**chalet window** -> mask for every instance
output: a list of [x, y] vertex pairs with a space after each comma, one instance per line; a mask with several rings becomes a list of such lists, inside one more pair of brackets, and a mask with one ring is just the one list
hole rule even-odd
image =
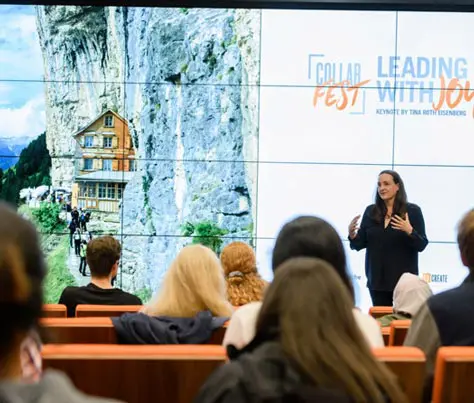
[[112, 160], [110, 159], [104, 159], [103, 161], [102, 170], [105, 171], [112, 171]]
[[98, 193], [98, 197], [102, 199], [105, 199], [107, 197], [106, 192], [106, 184], [104, 183], [100, 183], [99, 186]]
[[80, 184], [79, 187], [79, 196], [82, 197], [86, 197], [86, 185], [84, 184]]
[[112, 148], [113, 144], [112, 139], [112, 137], [104, 137], [103, 140], [103, 148]]
[[93, 136], [85, 136], [84, 145], [84, 146], [88, 148], [93, 147]]
[[107, 197], [110, 199], [115, 199], [115, 184], [108, 184], [108, 192]]
[[96, 196], [96, 183], [89, 183], [85, 186], [87, 186], [86, 195], [86, 197], [91, 198], [95, 198]]
[[104, 119], [104, 127], [114, 127], [113, 123], [113, 116], [111, 115], [106, 115]]
[[131, 171], [132, 172], [137, 170], [136, 164], [136, 160], [132, 159], [130, 160], [129, 161], [129, 171]]
[[84, 170], [92, 170], [93, 168], [93, 159], [89, 158], [87, 158], [83, 160], [84, 162]]

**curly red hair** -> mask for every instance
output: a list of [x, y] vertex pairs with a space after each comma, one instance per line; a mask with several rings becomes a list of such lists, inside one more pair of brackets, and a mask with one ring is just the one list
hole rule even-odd
[[233, 306], [240, 306], [252, 302], [262, 300], [264, 290], [267, 284], [260, 276], [257, 271], [256, 264], [256, 257], [252, 248], [247, 244], [243, 242], [232, 242], [223, 249], [220, 257], [222, 266], [224, 270], [227, 286], [227, 292], [229, 300]]

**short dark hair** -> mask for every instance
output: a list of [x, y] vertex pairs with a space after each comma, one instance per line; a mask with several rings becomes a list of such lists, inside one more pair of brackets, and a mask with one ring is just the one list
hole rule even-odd
[[281, 264], [290, 259], [300, 257], [309, 257], [322, 259], [332, 265], [348, 289], [354, 301], [354, 291], [353, 286], [347, 271], [347, 265], [345, 251], [340, 237], [335, 229], [327, 222], [319, 217], [311, 216], [301, 216], [284, 225], [278, 236], [273, 250], [272, 263], [272, 270], [275, 271]]
[[86, 255], [87, 263], [90, 267], [91, 275], [97, 277], [107, 277], [110, 275], [113, 265], [120, 259], [121, 251], [121, 247], [120, 242], [111, 236], [103, 236], [91, 240], [88, 244]]

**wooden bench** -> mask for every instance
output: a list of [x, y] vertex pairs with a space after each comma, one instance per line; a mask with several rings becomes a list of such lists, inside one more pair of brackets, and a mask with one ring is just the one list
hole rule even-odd
[[403, 346], [408, 331], [411, 324], [411, 320], [396, 320], [391, 322], [390, 329], [389, 346]]
[[61, 304], [44, 304], [42, 308], [42, 317], [47, 318], [63, 318], [67, 317], [67, 310], [65, 305]]
[[424, 354], [420, 349], [413, 347], [388, 347], [384, 348], [373, 348], [373, 353], [378, 360], [385, 363], [390, 370], [397, 376], [398, 380], [410, 403], [417, 403], [421, 402], [425, 375], [426, 359]]
[[40, 320], [40, 325], [46, 333], [47, 343], [70, 344], [112, 344], [117, 342], [116, 333], [110, 318], [44, 318]]
[[438, 351], [437, 355], [434, 380], [433, 388], [432, 403], [446, 403], [469, 402], [474, 402], [474, 347], [441, 347]]
[[[111, 318], [107, 317], [88, 317], [86, 318], [45, 318], [41, 319], [40, 324], [47, 338], [46, 342], [50, 344], [117, 344], [117, 336]], [[225, 333], [227, 329], [227, 323], [222, 327], [215, 330], [207, 344], [221, 345], [223, 341]]]
[[389, 314], [393, 314], [393, 307], [389, 306], [374, 306], [369, 309], [369, 315], [376, 319], [384, 316]]
[[227, 360], [225, 350], [222, 346], [199, 345], [143, 346], [85, 345], [46, 345], [42, 351], [44, 368], [53, 368], [65, 372], [79, 390], [91, 395], [112, 398], [131, 403], [148, 403], [152, 402], [163, 403], [191, 403], [201, 387], [213, 371]]
[[120, 316], [125, 313], [132, 313], [140, 311], [144, 307], [141, 305], [91, 305], [81, 304], [76, 306], [76, 317], [113, 317]]

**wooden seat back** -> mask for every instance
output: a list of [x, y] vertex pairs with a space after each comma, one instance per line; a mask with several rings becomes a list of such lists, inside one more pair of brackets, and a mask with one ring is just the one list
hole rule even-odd
[[374, 306], [369, 309], [369, 315], [376, 319], [389, 314], [393, 314], [393, 307], [391, 306]]
[[65, 305], [61, 304], [44, 304], [42, 308], [42, 317], [47, 318], [65, 318], [67, 315], [67, 310]]
[[44, 329], [48, 338], [47, 343], [66, 344], [111, 344], [117, 342], [116, 333], [110, 318], [98, 318], [44, 318], [40, 320], [40, 326]]
[[396, 320], [391, 322], [390, 329], [389, 346], [403, 346], [409, 328], [411, 324], [411, 320]]
[[397, 377], [403, 390], [408, 398], [408, 402], [412, 403], [417, 403], [421, 402], [425, 375], [426, 359], [424, 354], [420, 349], [413, 347], [386, 347], [384, 348], [376, 348], [372, 350], [374, 355], [379, 361], [384, 362], [387, 366]]
[[45, 345], [43, 352], [43, 359], [45, 368], [53, 368], [62, 371], [67, 374], [77, 388], [90, 395], [112, 398], [131, 403], [147, 403], [151, 402], [164, 403], [191, 403], [201, 387], [213, 371], [226, 361], [225, 349], [221, 346], [200, 345], [144, 346], [84, 345]]
[[470, 402], [474, 402], [474, 347], [441, 347], [438, 351], [437, 355], [434, 380], [433, 388], [432, 403]]
[[140, 311], [144, 307], [141, 305], [91, 305], [81, 304], [76, 306], [76, 317], [113, 317], [120, 316], [125, 313], [132, 313]]

